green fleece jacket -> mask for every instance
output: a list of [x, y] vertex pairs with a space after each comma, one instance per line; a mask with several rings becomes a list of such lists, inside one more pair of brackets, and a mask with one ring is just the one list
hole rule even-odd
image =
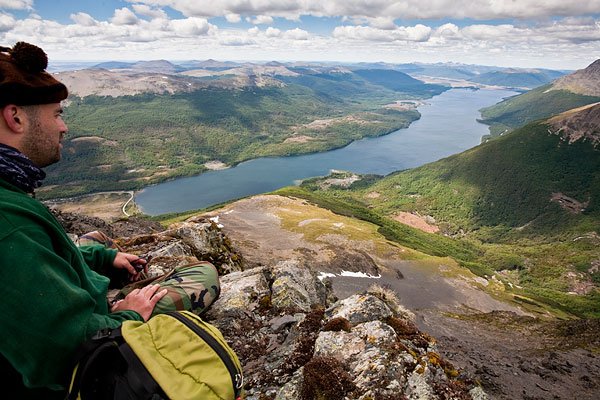
[[118, 327], [125, 320], [143, 320], [135, 311], [123, 311], [110, 313], [106, 298], [109, 279], [95, 272], [111, 266], [117, 251], [98, 246], [79, 248], [75, 246], [59, 223], [43, 204], [0, 178], [0, 323], [0, 352], [22, 376], [26, 387], [44, 387], [56, 390], [62, 390], [71, 368], [69, 361], [78, 346], [100, 329]]

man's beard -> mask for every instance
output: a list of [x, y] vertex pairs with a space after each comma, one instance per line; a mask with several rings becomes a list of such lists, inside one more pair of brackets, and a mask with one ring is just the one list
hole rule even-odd
[[51, 165], [59, 161], [61, 157], [59, 146], [51, 141], [52, 133], [44, 132], [41, 126], [39, 118], [33, 114], [29, 117], [31, 122], [29, 131], [24, 136], [21, 150], [34, 164], [41, 168]]

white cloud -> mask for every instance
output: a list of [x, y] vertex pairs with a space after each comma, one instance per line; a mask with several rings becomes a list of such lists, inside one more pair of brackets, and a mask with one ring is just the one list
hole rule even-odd
[[254, 18], [246, 17], [246, 21], [251, 23], [255, 25], [264, 24], [264, 25], [268, 25], [273, 23], [273, 18], [269, 16], [261, 15], [259, 15]]
[[388, 30], [392, 30], [396, 28], [397, 27], [394, 22], [394, 19], [389, 17], [375, 17], [377, 18], [373, 18], [367, 19], [369, 26], [380, 29]]
[[0, 0], [0, 10], [4, 9], [25, 10], [31, 10], [33, 7], [33, 0]]
[[225, 15], [226, 20], [231, 23], [239, 23], [241, 20], [241, 16], [238, 14], [234, 14], [230, 13]]
[[16, 24], [16, 20], [10, 15], [6, 14], [0, 14], [0, 32], [5, 32], [9, 31], [14, 28]]
[[266, 15], [294, 19], [302, 15], [338, 17], [345, 16], [356, 18], [426, 19], [435, 18], [463, 18], [484, 19], [507, 18], [541, 18], [555, 16], [576, 16], [592, 13], [597, 13], [600, 9], [600, 0], [575, 1], [555, 0], [523, 0], [515, 1], [493, 0], [440, 0], [434, 1], [412, 0], [399, 1], [395, 0], [331, 0], [327, 1], [317, 0], [290, 1], [272, 0], [215, 0], [127, 0], [131, 2], [163, 7], [168, 6], [188, 16], [200, 16], [204, 17], [221, 16], [231, 13], [248, 16], [257, 15]]
[[[495, 9], [479, 0], [472, 0], [481, 10], [464, 1], [435, 0], [426, 7], [423, 1], [394, 2], [385, 0], [360, 1], [354, 0], [324, 2], [315, 0], [289, 1], [259, 0], [182, 1], [168, 0], [131, 0], [129, 7], [117, 9], [109, 20], [99, 21], [91, 15], [80, 12], [71, 15], [72, 23], [63, 24], [44, 19], [31, 13], [23, 19], [0, 11], [0, 42], [7, 45], [22, 40], [38, 44], [47, 51], [52, 60], [57, 53], [62, 59], [145, 59], [177, 57], [171, 59], [211, 58], [284, 60], [288, 59], [353, 61], [360, 60], [399, 62], [421, 61], [425, 62], [448, 61], [510, 65], [514, 66], [583, 67], [600, 56], [600, 21], [596, 15], [584, 15], [579, 11], [589, 8], [587, 4], [571, 4], [564, 1], [563, 14], [574, 14], [564, 18], [544, 18], [533, 20], [509, 20], [500, 26], [484, 21], [466, 26], [455, 21], [441, 25], [438, 21], [410, 26], [396, 26], [394, 16], [402, 11], [414, 15], [432, 15], [444, 9], [446, 14], [474, 17], [494, 12], [498, 15], [522, 6], [518, 4], [501, 4]], [[332, 33], [322, 29], [315, 33], [311, 20], [304, 19], [284, 29], [274, 17], [288, 17], [308, 14], [316, 16], [338, 16], [319, 22], [335, 24], [344, 19], [344, 25], [334, 29]], [[247, 29], [219, 28], [209, 22], [212, 14], [225, 18], [232, 24], [249, 18], [258, 23], [262, 15], [274, 22], [261, 31], [260, 25]], [[174, 5], [197, 16], [171, 20], [162, 9], [168, 5]], [[540, 6], [542, 16], [556, 1], [521, 0], [524, 4]], [[600, 0], [590, 0], [596, 5]]]
[[88, 14], [83, 12], [78, 12], [80, 13], [72, 14], [70, 16], [71, 20], [72, 20], [77, 24], [83, 26], [94, 26], [98, 24], [98, 20], [97, 22], [93, 17]]
[[139, 21], [138, 17], [128, 8], [124, 7], [125, 8], [117, 9], [115, 10], [114, 15], [111, 20], [112, 23], [116, 25], [136, 25]]
[[450, 23], [446, 23], [436, 29], [435, 34], [436, 36], [440, 36], [446, 38], [455, 38], [459, 36], [460, 34], [459, 27], [454, 24]]
[[308, 40], [309, 38], [309, 34], [307, 31], [297, 28], [294, 29], [285, 31], [284, 36], [285, 38], [295, 40]]
[[281, 35], [281, 30], [272, 27], [268, 27], [265, 32], [265, 35], [268, 37], [280, 37]]
[[191, 18], [174, 20], [170, 21], [174, 31], [180, 34], [192, 36], [201, 35], [206, 35], [210, 29], [218, 29], [213, 25], [209, 24], [207, 20], [202, 18], [191, 17]]
[[429, 27], [419, 24], [413, 27], [398, 27], [393, 30], [387, 30], [364, 26], [344, 26], [336, 27], [333, 32], [333, 36], [339, 39], [366, 40], [366, 41], [381, 42], [408, 41], [423, 42], [428, 40], [433, 30]]
[[133, 4], [132, 7], [136, 14], [142, 15], [154, 19], [158, 18], [159, 19], [167, 19], [167, 14], [161, 9], [153, 8], [147, 5], [141, 4]]
[[232, 37], [230, 38], [224, 38], [219, 41], [220, 44], [226, 46], [246, 46], [255, 44], [257, 43], [253, 40], [249, 38], [241, 37]]

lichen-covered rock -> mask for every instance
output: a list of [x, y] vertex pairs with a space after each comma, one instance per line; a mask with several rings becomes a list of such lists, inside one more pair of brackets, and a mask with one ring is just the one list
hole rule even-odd
[[353, 326], [361, 323], [380, 319], [380, 321], [393, 315], [388, 306], [382, 300], [372, 295], [358, 294], [342, 300], [332, 306], [330, 309], [326, 310], [326, 315], [330, 318], [342, 317], [347, 319]]
[[[241, 305], [231, 301], [234, 295], [219, 300], [209, 315], [216, 318], [213, 322], [222, 329], [240, 356], [246, 375], [247, 398], [251, 400], [276, 399], [280, 400], [335, 399], [456, 399], [485, 398], [472, 382], [456, 381], [457, 371], [435, 352], [434, 340], [417, 329], [409, 313], [404, 313], [401, 308], [394, 307], [400, 314], [392, 312], [385, 301], [369, 293], [355, 295], [337, 302], [324, 311], [314, 307], [309, 312], [301, 310], [298, 304], [307, 304], [314, 274], [299, 271], [297, 263], [279, 263], [273, 268], [259, 267], [261, 276], [271, 277], [271, 299], [275, 298], [273, 288], [277, 285], [277, 293], [287, 293], [296, 309], [292, 315], [287, 307], [258, 308], [251, 303], [252, 296], [246, 296], [246, 307], [260, 313], [254, 331], [246, 339], [254, 344], [250, 346], [239, 341], [240, 332], [231, 332], [222, 322], [224, 313], [217, 310]], [[244, 287], [256, 285], [246, 280], [252, 275], [250, 271], [231, 274], [222, 282], [222, 291], [245, 291]], [[241, 288], [235, 281], [239, 279], [246, 282]], [[341, 329], [329, 330], [333, 325], [341, 325]], [[218, 304], [222, 300], [230, 305]], [[327, 323], [338, 320], [336, 324]], [[338, 321], [346, 321], [347, 325]]]
[[245, 315], [252, 314], [265, 302], [270, 302], [271, 292], [269, 281], [270, 272], [267, 267], [263, 267], [241, 272], [235, 272], [221, 277], [220, 280], [222, 289], [221, 294], [217, 302], [213, 306], [209, 312], [209, 318], [217, 320], [224, 317]]
[[200, 260], [211, 261], [219, 270], [223, 274], [242, 270], [242, 260], [240, 255], [233, 249], [229, 240], [222, 232], [220, 228], [212, 221], [199, 217], [189, 219], [184, 223], [175, 224], [165, 233], [180, 240], [189, 247], [192, 253]]
[[323, 304], [326, 300], [326, 287], [309, 269], [301, 267], [297, 261], [283, 261], [274, 266], [272, 273], [274, 278], [272, 285], [272, 306], [278, 310], [296, 310], [305, 312], [309, 312], [314, 305]]

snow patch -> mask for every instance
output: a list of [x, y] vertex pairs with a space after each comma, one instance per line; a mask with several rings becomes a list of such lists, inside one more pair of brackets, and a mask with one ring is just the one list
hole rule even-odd
[[372, 279], [379, 279], [381, 278], [381, 274], [376, 275], [378, 276], [370, 275], [364, 272], [360, 272], [344, 271], [344, 269], [340, 275], [340, 276], [349, 277], [369, 278]]
[[323, 272], [319, 272], [319, 275], [316, 277], [321, 281], [326, 278], [331, 277], [331, 278], [336, 277], [336, 275], [332, 273]]
[[225, 226], [219, 223], [219, 216], [214, 216], [216, 217], [212, 217], [208, 219], [213, 222], [217, 225], [218, 228], [222, 229]]

